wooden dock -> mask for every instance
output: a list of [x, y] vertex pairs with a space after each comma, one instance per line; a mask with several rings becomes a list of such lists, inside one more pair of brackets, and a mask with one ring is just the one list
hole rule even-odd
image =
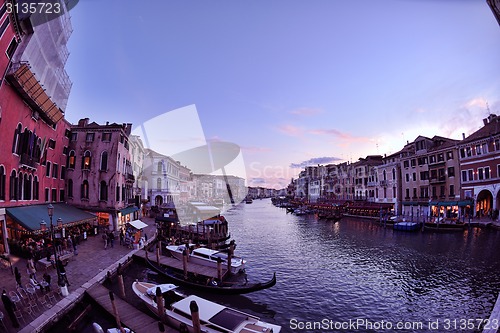
[[[189, 262], [188, 265], [188, 272], [199, 275], [205, 276], [211, 278], [217, 278], [218, 276], [217, 268], [213, 267], [206, 266]], [[183, 262], [175, 258], [162, 255], [160, 255], [160, 264], [182, 271], [183, 271]], [[133, 255], [141, 258], [145, 259], [146, 255], [146, 251], [139, 251]], [[148, 253], [148, 257], [150, 261], [156, 263], [156, 253]], [[222, 269], [223, 276], [226, 274], [227, 270]]]
[[[158, 320], [144, 313], [117, 296], [115, 294], [115, 305], [121, 322], [124, 327], [127, 327], [137, 333], [159, 332], [158, 324]], [[90, 296], [108, 312], [112, 315], [114, 314], [109, 294], [109, 289], [108, 289], [100, 284], [97, 284], [87, 290], [88, 295]], [[168, 326], [165, 325], [165, 332], [170, 333], [177, 333], [179, 332]]]

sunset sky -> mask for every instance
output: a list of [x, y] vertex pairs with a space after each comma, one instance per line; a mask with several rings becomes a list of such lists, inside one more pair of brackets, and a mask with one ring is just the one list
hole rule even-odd
[[[367, 155], [394, 153], [420, 135], [431, 136], [438, 135], [458, 139], [478, 129], [489, 112], [500, 114], [500, 28], [485, 0], [405, 0], [349, 1], [319, 0], [231, 1], [81, 0], [71, 12], [73, 32], [69, 42], [70, 55], [67, 66], [73, 85], [66, 113], [67, 119], [74, 124], [84, 116], [103, 125], [106, 121], [139, 125], [172, 110], [194, 105], [198, 115], [197, 133], [191, 133], [193, 126], [181, 121], [174, 126], [182, 136], [203, 135], [206, 140], [227, 141], [240, 145], [249, 185], [282, 188], [305, 166], [356, 160]], [[175, 139], [164, 144], [176, 145]]]

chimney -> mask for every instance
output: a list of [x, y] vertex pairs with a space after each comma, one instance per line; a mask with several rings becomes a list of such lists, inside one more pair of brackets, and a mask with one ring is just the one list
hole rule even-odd
[[484, 118], [483, 120], [483, 124], [486, 126], [488, 123], [488, 118]]
[[465, 138], [465, 133], [462, 133], [462, 140], [465, 140], [466, 136]]
[[109, 124], [109, 121], [106, 121], [106, 126], [110, 125]]
[[86, 127], [88, 125], [89, 119], [90, 118], [83, 118], [78, 121], [78, 126], [81, 127]]

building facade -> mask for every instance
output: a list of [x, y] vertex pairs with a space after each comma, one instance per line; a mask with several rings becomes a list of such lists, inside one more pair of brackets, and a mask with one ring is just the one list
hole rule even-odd
[[[72, 30], [68, 13], [44, 23], [38, 13], [28, 16], [19, 16], [6, 10], [11, 1], [0, 1], [0, 99], [0, 177], [0, 206], [6, 208], [44, 203], [66, 201], [66, 193], [64, 184], [66, 157], [69, 141], [69, 125], [64, 119], [64, 113], [71, 88], [71, 83], [64, 67], [69, 54], [66, 45]], [[0, 252], [9, 252], [7, 238], [16, 239], [24, 230], [8, 218], [8, 210], [2, 209], [0, 213], [1, 237]]]
[[71, 139], [67, 161], [67, 200], [69, 204], [88, 211], [94, 212], [98, 217], [99, 225], [110, 230], [119, 230], [125, 223], [137, 218], [137, 209], [133, 193], [133, 186], [135, 179], [133, 173], [128, 140], [131, 129], [131, 124], [112, 124], [100, 125], [94, 122], [89, 123], [89, 118], [79, 120], [77, 125], [71, 126]]

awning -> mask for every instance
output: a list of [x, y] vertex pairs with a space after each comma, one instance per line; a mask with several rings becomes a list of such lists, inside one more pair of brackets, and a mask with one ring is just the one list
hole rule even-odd
[[469, 200], [462, 200], [460, 201], [431, 201], [430, 204], [432, 206], [457, 206], [462, 207], [474, 204]]
[[144, 228], [148, 226], [148, 225], [143, 222], [139, 220], [136, 220], [129, 222], [130, 225], [135, 228], [139, 230]]
[[[42, 220], [46, 222], [47, 228], [50, 228], [50, 218], [48, 215], [48, 204], [43, 204], [41, 205], [34, 205], [6, 208], [7, 214], [9, 216], [16, 222], [29, 231], [33, 231], [40, 230], [40, 224]], [[66, 227], [86, 223], [93, 223], [97, 217], [93, 214], [84, 211], [69, 205], [61, 203], [53, 203], [54, 210], [53, 211], [52, 223], [56, 228], [59, 217], [62, 221], [62, 225]]]
[[130, 214], [138, 210], [139, 208], [136, 206], [132, 206], [125, 208], [118, 211], [120, 212], [122, 216]]

